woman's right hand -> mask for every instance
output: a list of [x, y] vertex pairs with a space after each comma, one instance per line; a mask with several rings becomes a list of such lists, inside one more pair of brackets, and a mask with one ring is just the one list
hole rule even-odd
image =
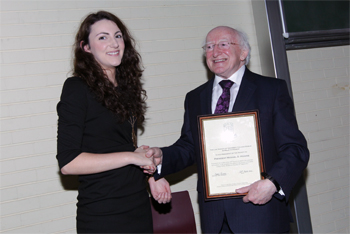
[[144, 171], [144, 173], [151, 174], [152, 174], [156, 171], [156, 167], [153, 161], [153, 156], [152, 158], [148, 158], [145, 156], [146, 152], [144, 148], [147, 146], [141, 146], [134, 151], [134, 156], [135, 156], [133, 164], [134, 164], [141, 167]]

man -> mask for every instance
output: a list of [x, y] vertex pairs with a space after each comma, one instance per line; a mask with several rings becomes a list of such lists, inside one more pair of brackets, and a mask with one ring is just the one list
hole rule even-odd
[[[220, 26], [211, 30], [206, 37], [206, 43], [204, 47], [207, 65], [215, 75], [215, 77], [187, 94], [185, 101], [185, 113], [181, 136], [172, 146], [161, 148], [150, 148], [146, 155], [149, 157], [153, 156], [157, 164], [161, 164], [161, 173], [154, 175], [156, 179], [181, 170], [195, 163], [197, 164], [198, 174], [198, 182], [197, 187], [202, 229], [203, 233], [279, 233], [288, 232], [291, 216], [287, 202], [292, 189], [306, 167], [309, 159], [309, 153], [305, 138], [298, 129], [292, 101], [288, 94], [286, 83], [279, 79], [264, 77], [253, 73], [246, 68], [250, 55], [250, 47], [245, 34], [229, 27]], [[262, 145], [266, 171], [268, 179], [259, 180], [249, 186], [238, 189], [236, 193], [249, 193], [242, 198], [237, 198], [209, 201], [204, 201], [204, 192], [197, 116], [222, 112], [225, 108], [233, 112], [259, 110]], [[221, 96], [224, 88], [229, 89], [229, 103], [225, 104]], [[220, 81], [225, 80], [231, 87], [221, 88]]]

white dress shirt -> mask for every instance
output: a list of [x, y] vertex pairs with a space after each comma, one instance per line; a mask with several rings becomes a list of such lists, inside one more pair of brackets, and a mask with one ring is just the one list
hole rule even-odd
[[[245, 64], [230, 77], [227, 79], [233, 81], [234, 83], [230, 89], [230, 103], [229, 107], [228, 112], [231, 112], [238, 93], [239, 89], [245, 69]], [[212, 106], [212, 114], [214, 114], [218, 100], [222, 94], [223, 90], [219, 83], [220, 82], [224, 79], [216, 75], [215, 76], [212, 92], [212, 103], [211, 108]]]

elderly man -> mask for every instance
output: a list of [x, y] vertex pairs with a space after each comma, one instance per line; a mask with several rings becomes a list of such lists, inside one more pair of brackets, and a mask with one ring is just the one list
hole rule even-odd
[[[244, 33], [225, 26], [220, 26], [211, 30], [207, 35], [204, 50], [208, 67], [216, 75], [212, 79], [190, 92], [186, 95], [184, 121], [180, 138], [171, 146], [162, 148], [152, 147], [147, 153], [148, 158], [153, 156], [157, 164], [161, 164], [161, 173], [153, 175], [156, 179], [181, 170], [195, 163], [197, 164], [198, 174], [198, 182], [197, 186], [202, 230], [205, 233], [284, 233], [289, 231], [291, 216], [288, 206], [288, 199], [292, 189], [306, 167], [309, 159], [309, 154], [306, 141], [303, 135], [298, 129], [293, 103], [288, 94], [286, 83], [279, 79], [264, 77], [249, 71], [247, 67], [250, 55], [250, 46]], [[208, 201], [204, 199], [204, 189], [202, 174], [202, 168], [197, 116], [201, 115], [231, 112], [249, 111], [252, 110], [259, 110], [262, 145], [265, 164], [266, 179], [259, 180], [248, 186], [236, 190], [237, 193], [248, 193], [242, 198], [236, 198]], [[230, 101], [226, 104], [222, 103], [221, 96], [225, 89]]]

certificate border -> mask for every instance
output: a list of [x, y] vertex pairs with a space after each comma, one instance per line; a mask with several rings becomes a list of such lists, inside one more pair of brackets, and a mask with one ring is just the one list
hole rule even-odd
[[260, 173], [265, 171], [264, 160], [262, 150], [262, 144], [260, 134], [260, 129], [259, 114], [257, 109], [252, 111], [240, 112], [233, 112], [222, 114], [216, 114], [204, 115], [198, 116], [198, 124], [200, 147], [201, 152], [202, 174], [203, 180], [205, 191], [204, 189], [205, 196], [205, 200], [215, 200], [219, 199], [238, 198], [247, 195], [247, 193], [239, 194], [233, 192], [231, 193], [220, 194], [214, 195], [210, 195], [209, 192], [208, 180], [207, 165], [204, 134], [203, 133], [203, 120], [223, 118], [236, 118], [248, 116], [253, 116], [255, 121], [255, 128], [257, 139], [256, 138], [257, 145], [257, 149], [259, 160], [260, 174], [260, 178], [263, 179]]

